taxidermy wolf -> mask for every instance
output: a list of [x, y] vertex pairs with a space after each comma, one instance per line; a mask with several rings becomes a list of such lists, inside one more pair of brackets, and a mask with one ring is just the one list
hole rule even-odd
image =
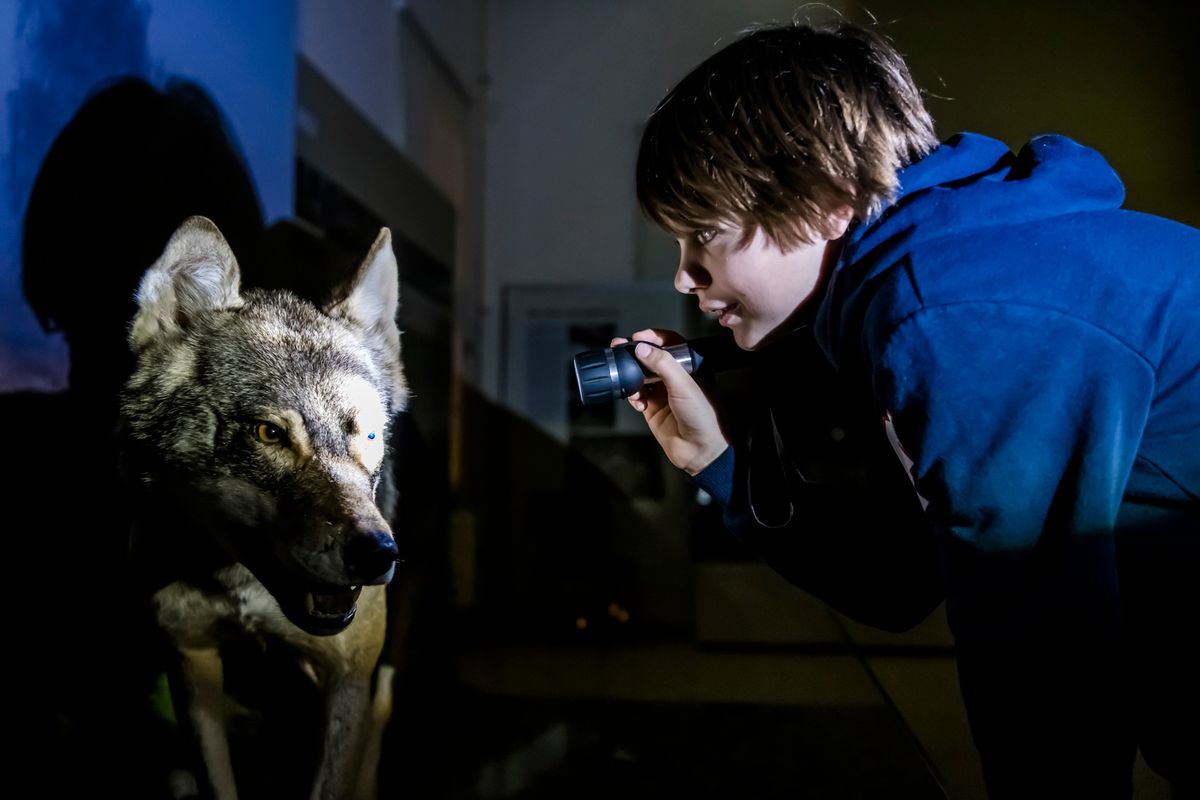
[[398, 276], [389, 231], [383, 228], [348, 287], [323, 309], [284, 291], [241, 290], [237, 260], [214, 223], [194, 216], [181, 225], [141, 282], [129, 340], [139, 362], [121, 397], [122, 461], [134, 500], [131, 551], [135, 575], [148, 592], [156, 619], [180, 657], [172, 689], [181, 722], [192, 728], [207, 777], [200, 791], [224, 800], [237, 793], [224, 724], [222, 646], [245, 637], [288, 650], [319, 688], [323, 704], [323, 744], [311, 797], [327, 799], [372, 796], [379, 739], [390, 708], [390, 693], [371, 687], [385, 638], [385, 587], [393, 573], [398, 551], [389, 522], [397, 502], [387, 447], [390, 424], [407, 402], [397, 326]]

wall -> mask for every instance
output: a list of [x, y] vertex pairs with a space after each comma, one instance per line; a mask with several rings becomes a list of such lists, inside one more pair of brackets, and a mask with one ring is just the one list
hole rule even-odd
[[0, 137], [4, 168], [0, 175], [0, 391], [27, 389], [51, 391], [65, 387], [66, 351], [61, 339], [44, 335], [22, 298], [20, 286], [20, 226], [25, 203], [38, 168], [54, 137], [96, 85], [117, 76], [138, 75], [159, 85], [171, 76], [187, 77], [204, 86], [221, 108], [233, 138], [241, 145], [268, 220], [289, 214], [292, 207], [292, 105], [294, 77], [293, 57], [295, 13], [292, 0], [270, 0], [249, 4], [228, 0], [66, 0], [56, 3], [24, 0], [0, 5], [0, 93], [4, 94], [5, 112]]
[[1127, 186], [1126, 206], [1200, 225], [1200, 151], [1194, 145], [1200, 141], [1200, 57], [1193, 40], [1200, 17], [1200, 6], [1156, 0], [1135, 4], [1110, 0], [1082, 3], [1065, 0], [1014, 0], [1001, 4], [925, 0], [917, 6], [897, 0], [862, 3], [885, 22], [885, 29], [906, 55], [918, 84], [930, 94], [927, 102], [942, 138], [964, 129], [990, 134], [1017, 148], [1033, 135], [1052, 132], [1069, 135], [1105, 154]]

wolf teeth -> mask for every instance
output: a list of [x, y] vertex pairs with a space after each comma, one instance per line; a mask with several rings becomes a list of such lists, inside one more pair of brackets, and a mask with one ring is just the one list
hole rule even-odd
[[327, 593], [311, 592], [305, 592], [305, 605], [307, 613], [312, 617], [324, 619], [343, 619], [354, 612], [356, 603], [362, 587], [360, 585], [348, 587], [348, 591]]

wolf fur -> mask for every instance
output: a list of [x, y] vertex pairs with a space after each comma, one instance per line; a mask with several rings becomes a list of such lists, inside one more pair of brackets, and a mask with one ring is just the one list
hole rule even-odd
[[398, 556], [390, 522], [396, 501], [387, 443], [394, 415], [403, 410], [408, 397], [395, 318], [398, 301], [397, 268], [388, 229], [383, 229], [342, 296], [322, 309], [283, 291], [241, 290], [237, 260], [214, 223], [195, 216], [180, 226], [141, 283], [129, 339], [139, 362], [121, 397], [123, 470], [131, 483], [134, 505], [131, 551], [135, 572], [149, 594], [156, 619], [180, 656], [174, 696], [197, 739], [210, 793], [221, 800], [237, 797], [224, 721], [222, 645], [247, 637], [289, 649], [322, 692], [324, 721], [323, 748], [311, 797], [325, 799], [372, 796], [380, 733], [389, 713], [389, 686], [373, 694], [371, 682], [383, 647], [386, 618], [385, 590]]

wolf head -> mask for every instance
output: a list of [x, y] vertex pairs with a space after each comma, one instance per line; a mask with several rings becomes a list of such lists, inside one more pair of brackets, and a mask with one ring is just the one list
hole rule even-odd
[[353, 621], [360, 586], [390, 581], [397, 554], [393, 534], [375, 499], [382, 482], [390, 481], [386, 448], [390, 423], [408, 399], [394, 317], [398, 303], [397, 269], [388, 229], [383, 229], [341, 298], [321, 309], [284, 291], [241, 291], [237, 261], [215, 224], [195, 216], [178, 228], [159, 259], [142, 278], [129, 340], [139, 363], [122, 396], [122, 417], [133, 478], [145, 507], [158, 510], [154, 536], [211, 536], [231, 559], [241, 562], [265, 585], [292, 623], [313, 634], [333, 634]]

